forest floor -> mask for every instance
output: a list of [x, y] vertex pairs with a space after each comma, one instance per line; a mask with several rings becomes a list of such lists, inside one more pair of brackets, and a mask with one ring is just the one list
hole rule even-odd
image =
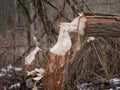
[[[22, 77], [23, 67], [17, 67], [10, 64], [4, 67], [1, 67], [0, 70], [0, 86], [1, 90], [22, 90], [21, 87], [22, 87], [21, 85]], [[113, 85], [113, 87], [109, 85], [107, 84], [109, 83], [96, 83], [96, 85], [93, 85], [91, 82], [87, 83], [89, 82], [85, 83], [76, 85], [76, 86], [78, 89], [79, 90], [102, 90], [98, 87], [109, 87], [106, 89], [101, 89], [104, 90], [120, 90], [120, 79], [115, 77], [111, 79], [110, 80], [110, 81]], [[31, 88], [31, 85], [32, 87], [34, 83], [31, 83], [31, 84], [30, 88]], [[27, 90], [32, 90], [30, 89], [26, 89]], [[41, 90], [43, 89], [39, 89], [37, 90]], [[40, 85], [39, 83], [38, 87]]]

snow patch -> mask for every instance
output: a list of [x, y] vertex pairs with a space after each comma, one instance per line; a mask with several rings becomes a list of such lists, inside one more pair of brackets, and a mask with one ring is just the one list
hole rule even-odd
[[22, 69], [22, 67], [15, 67], [10, 64], [6, 67], [7, 72], [8, 71], [13, 70], [17, 71], [21, 71]]
[[116, 87], [116, 89], [109, 88], [111, 89], [108, 90], [120, 90], [120, 87]]
[[10, 63], [7, 67], [8, 70], [10, 70], [14, 68]]
[[88, 37], [87, 42], [90, 42], [95, 40], [95, 37]]
[[21, 71], [23, 69], [20, 67], [15, 67], [15, 71]]
[[4, 68], [1, 68], [0, 72], [1, 70], [0, 75], [0, 77], [7, 75], [6, 74], [10, 77], [12, 77], [12, 75], [10, 74], [8, 74], [8, 72], [12, 72], [12, 70], [19, 71], [20, 71], [24, 68], [20, 67], [15, 67], [10, 64]]
[[12, 85], [11, 84], [10, 89], [12, 89], [18, 87], [20, 87], [20, 83], [17, 83]]
[[120, 84], [120, 79], [116, 78], [112, 78], [111, 80], [110, 78], [110, 82], [116, 84]]
[[86, 89], [88, 84], [89, 83], [84, 83], [82, 84], [78, 84], [77, 86], [78, 90], [89, 90], [91, 89]]
[[6, 74], [5, 75], [2, 71], [0, 74], [0, 77], [7, 75]]
[[2, 72], [6, 73], [7, 72], [6, 68], [2, 68], [1, 71]]

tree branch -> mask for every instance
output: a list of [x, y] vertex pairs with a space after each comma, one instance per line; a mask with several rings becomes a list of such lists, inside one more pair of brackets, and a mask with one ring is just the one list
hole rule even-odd
[[119, 21], [115, 23], [97, 23], [91, 24], [87, 24], [87, 30], [86, 28], [87, 32], [86, 30], [86, 36], [95, 36], [95, 37], [99, 36], [106, 37], [106, 36], [113, 37], [120, 37], [120, 21]]

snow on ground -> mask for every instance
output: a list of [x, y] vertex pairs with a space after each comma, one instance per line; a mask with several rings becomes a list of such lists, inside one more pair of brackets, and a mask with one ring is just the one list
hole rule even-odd
[[120, 84], [120, 79], [116, 78], [112, 78], [111, 80], [110, 78], [110, 82], [116, 84]]
[[10, 89], [12, 89], [18, 87], [20, 87], [20, 83], [17, 83], [12, 85], [11, 84]]
[[120, 79], [116, 78], [112, 78], [111, 80], [110, 78], [110, 82], [116, 85], [116, 87], [116, 89], [109, 88], [111, 89], [108, 90], [120, 90], [120, 86], [117, 86], [118, 85], [120, 85]]
[[0, 72], [0, 77], [7, 75], [2, 72]]
[[10, 64], [7, 66], [7, 70], [9, 71], [10, 70], [21, 71], [23, 69], [20, 67], [15, 67]]
[[108, 90], [120, 90], [120, 87], [116, 87], [116, 89], [109, 88], [111, 89]]
[[[12, 74], [9, 74], [14, 71], [17, 72], [22, 71], [23, 68], [21, 67], [16, 67], [10, 64], [8, 66], [0, 68], [0, 77], [3, 77], [7, 76], [12, 77]], [[15, 83], [10, 85], [9, 87], [5, 86], [4, 89], [5, 90], [7, 90], [8, 87], [10, 90], [12, 89], [12, 90], [16, 88], [20, 87], [20, 83], [18, 82]]]
[[[115, 86], [115, 88], [114, 89], [112, 88], [108, 89], [110, 90], [120, 90], [120, 79], [118, 78], [112, 78], [111, 80], [110, 78], [110, 83], [114, 84]], [[77, 86], [78, 90], [92, 90], [90, 89], [89, 89], [88, 85], [89, 87], [89, 83], [84, 83], [82, 84], [78, 84]], [[93, 90], [94, 90], [94, 89], [93, 88]]]
[[[15, 67], [10, 64], [9, 65], [0, 69], [0, 77], [4, 76], [9, 72], [14, 71], [12, 70], [19, 71], [20, 71], [24, 68], [20, 67]], [[9, 73], [8, 76], [11, 76]]]
[[[0, 69], [0, 77], [2, 77], [6, 75], [10, 77], [12, 77], [12, 75], [7, 72], [12, 72], [14, 70], [17, 72], [22, 70], [24, 68], [20, 67], [15, 67], [10, 64], [9, 65]], [[110, 82], [116, 85], [116, 89], [109, 88], [111, 89], [108, 90], [120, 90], [120, 85], [119, 87], [120, 83], [120, 79], [116, 78], [112, 78], [111, 80], [110, 78]], [[78, 90], [89, 90], [91, 89], [87, 88], [88, 83], [85, 83], [77, 85]], [[16, 83], [11, 85], [9, 88], [12, 89], [19, 87], [20, 87], [20, 83], [18, 82]], [[6, 87], [4, 87], [4, 90], [6, 90]]]

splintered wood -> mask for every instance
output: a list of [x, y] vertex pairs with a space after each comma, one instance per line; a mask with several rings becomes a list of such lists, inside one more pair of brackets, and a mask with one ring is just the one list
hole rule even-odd
[[35, 55], [40, 52], [41, 52], [41, 50], [38, 46], [26, 57], [25, 58], [25, 65], [31, 65], [31, 64], [35, 59]]
[[[72, 46], [71, 39], [69, 33], [71, 32], [75, 32], [80, 34], [78, 35], [84, 35], [85, 34], [84, 30], [86, 27], [86, 21], [87, 19], [82, 15], [84, 14], [81, 14], [71, 22], [69, 23], [61, 23], [60, 26], [60, 30], [58, 40], [56, 44], [50, 49], [50, 53], [51, 52], [54, 54], [64, 56], [71, 47]], [[79, 43], [78, 45], [80, 45]]]

